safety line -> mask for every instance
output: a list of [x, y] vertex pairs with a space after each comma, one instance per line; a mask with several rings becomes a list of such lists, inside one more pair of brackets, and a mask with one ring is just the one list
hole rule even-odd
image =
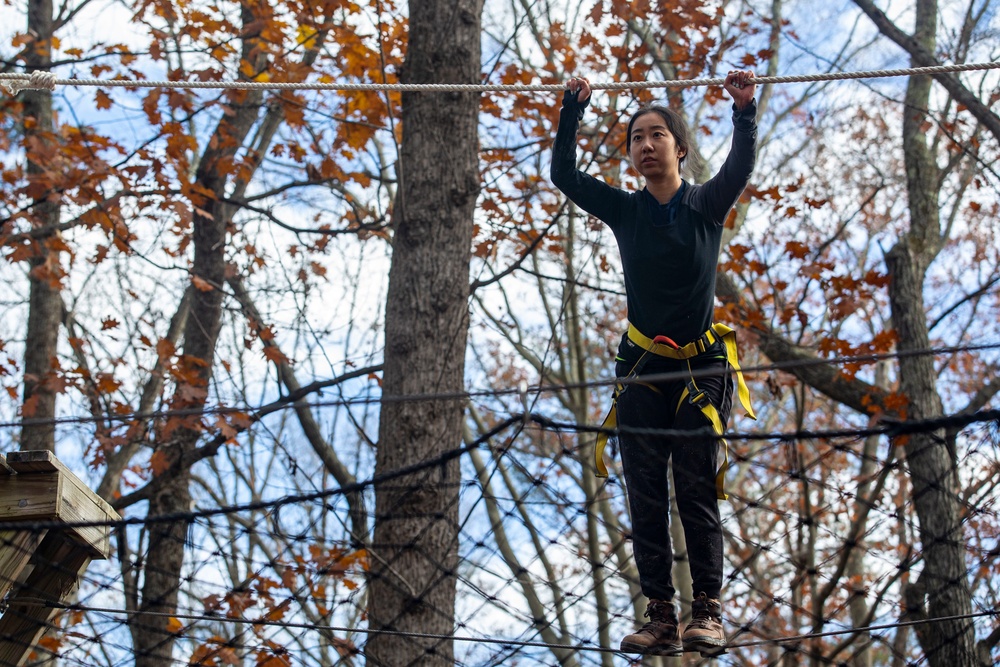
[[824, 637], [875, 631], [928, 624], [967, 620], [988, 616], [1000, 616], [1000, 610], [994, 609], [985, 611], [944, 617], [936, 617], [869, 626], [838, 631], [828, 631], [771, 639], [765, 639], [735, 644], [730, 644], [725, 648], [740, 648], [792, 641], [799, 641]]
[[[340, 627], [310, 623], [273, 620], [262, 618], [254, 619], [241, 617], [237, 618], [220, 615], [205, 615], [147, 611], [142, 613], [149, 616], [171, 617], [181, 620], [219, 622], [311, 630], [364, 634], [381, 634], [422, 639], [434, 639], [488, 643], [506, 645], [580, 651], [622, 653], [619, 649], [584, 644], [578, 645], [556, 644], [534, 641], [440, 634], [351, 627]], [[855, 634], [928, 624], [948, 622], [1000, 615], [1000, 610], [992, 609], [968, 614], [919, 619], [783, 637], [771, 638], [725, 645], [725, 649], [744, 648], [850, 634]], [[133, 610], [87, 607], [79, 605], [54, 603], [38, 600], [37, 605], [63, 610], [87, 612], [126, 616], [141, 613]], [[32, 604], [31, 600], [23, 600], [19, 604]]]
[[[278, 621], [265, 619], [235, 618], [222, 615], [177, 614], [150, 611], [142, 613], [151, 616], [171, 617], [181, 620], [219, 622], [224, 622], [257, 626], [269, 626], [285, 628], [365, 634], [381, 634], [422, 639], [435, 639], [529, 647], [571, 650], [583, 650], [601, 652], [621, 653], [620, 650], [596, 646], [561, 644], [551, 644], [543, 642], [470, 636], [464, 636], [353, 627], [340, 627], [301, 622]], [[98, 608], [48, 602], [40, 599], [36, 602], [28, 600], [19, 600], [18, 604], [28, 606], [32, 604], [69, 611], [76, 611], [126, 616], [140, 613], [132, 610], [105, 608]]]
[[[37, 71], [30, 73], [12, 73], [0, 74], [0, 81], [13, 95], [23, 89], [41, 89], [54, 90], [56, 86], [80, 86], [140, 88], [167, 88], [245, 90], [309, 90], [403, 92], [429, 91], [434, 92], [556, 92], [565, 90], [565, 84], [474, 84], [452, 83], [332, 83], [310, 82], [236, 81], [186, 81], [58, 78], [50, 72]], [[751, 77], [748, 82], [758, 84], [799, 83], [857, 79], [928, 75], [1000, 68], [1000, 62], [985, 62], [921, 67], [826, 73], [818, 74]], [[726, 82], [724, 77], [627, 82], [591, 83], [592, 90], [632, 90], [677, 87], [719, 86]]]
[[[137, 420], [162, 419], [181, 417], [223, 415], [237, 415], [262, 416], [280, 410], [304, 408], [340, 407], [393, 403], [407, 403], [429, 401], [465, 400], [520, 395], [521, 389], [499, 389], [386, 396], [382, 395], [353, 398], [306, 401], [298, 393], [284, 396], [264, 405], [239, 407], [227, 406], [167, 409], [154, 411], [111, 414], [97, 416], [85, 415], [45, 418], [28, 418], [17, 421], [0, 422], [0, 428], [97, 423], [126, 423]], [[741, 367], [745, 375], [842, 364], [865, 364], [885, 360], [1000, 349], [1000, 343], [981, 344], [825, 358], [812, 358]], [[628, 383], [632, 381], [622, 378], [610, 378], [600, 380], [552, 385], [532, 385], [527, 388], [527, 393], [560, 392], [575, 389], [611, 387], [619, 382]], [[650, 381], [663, 381], [691, 377], [689, 371], [677, 371], [670, 373], [651, 374], [646, 379]], [[727, 369], [694, 370], [694, 378], [715, 376], [730, 373]], [[368, 373], [367, 368], [347, 374], [359, 377]]]
[[[890, 437], [896, 437], [953, 428], [964, 428], [976, 423], [1000, 422], [1000, 408], [966, 413], [957, 413], [919, 420], [881, 420], [881, 425], [864, 428], [848, 428], [817, 430], [804, 429], [784, 432], [728, 432], [715, 438], [730, 440], [762, 440], [789, 441], [846, 438], [861, 438], [884, 435]], [[600, 426], [552, 420], [546, 417], [537, 421], [539, 425], [554, 431], [614, 434], [620, 432], [639, 435], [670, 436], [690, 435], [692, 430], [631, 427], [619, 425], [616, 430]], [[703, 430], [711, 437], [712, 429], [707, 424]]]
[[496, 425], [474, 441], [445, 452], [436, 457], [374, 476], [366, 480], [358, 481], [334, 488], [284, 496], [271, 500], [259, 500], [238, 505], [186, 512], [174, 512], [152, 517], [141, 518], [135, 517], [109, 521], [46, 521], [42, 522], [12, 521], [0, 522], [0, 532], [5, 531], [78, 528], [87, 527], [112, 527], [158, 523], [169, 523], [182, 520], [187, 521], [239, 512], [271, 509], [344, 495], [438, 467], [480, 446], [512, 425], [524, 423], [521, 415], [515, 415]]
[[[58, 529], [93, 527], [114, 527], [132, 525], [144, 525], [187, 521], [247, 511], [271, 509], [343, 495], [379, 485], [437, 467], [483, 445], [501, 432], [514, 425], [523, 425], [525, 420], [555, 431], [600, 432], [602, 428], [555, 421], [541, 415], [513, 414], [474, 441], [445, 452], [434, 458], [338, 487], [308, 493], [288, 495], [273, 499], [185, 512], [175, 512], [149, 517], [136, 517], [99, 521], [0, 521], [0, 531]], [[811, 432], [807, 431], [756, 435], [726, 434], [727, 439], [764, 439], [787, 440], [870, 435], [884, 435], [897, 436], [985, 422], [1000, 422], [1000, 410], [989, 410], [964, 415], [959, 413], [938, 418], [892, 423], [884, 427], [854, 430], [850, 429]], [[690, 434], [690, 430], [620, 428], [619, 430], [637, 433], [664, 435]]]

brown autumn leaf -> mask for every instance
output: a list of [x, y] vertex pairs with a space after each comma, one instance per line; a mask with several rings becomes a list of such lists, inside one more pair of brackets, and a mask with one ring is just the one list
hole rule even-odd
[[160, 98], [164, 90], [156, 88], [151, 90], [142, 101], [142, 107], [150, 124], [157, 125], [161, 122], [162, 118], [158, 108]]
[[220, 434], [225, 438], [227, 442], [232, 441], [239, 432], [239, 431], [230, 424], [223, 415], [216, 415], [215, 425]]
[[357, 654], [358, 650], [357, 646], [352, 642], [348, 640], [336, 637], [332, 637], [331, 642], [339, 654], [344, 657]]
[[21, 407], [21, 416], [25, 418], [31, 418], [35, 416], [38, 408], [39, 396], [36, 393], [24, 401]]
[[203, 402], [207, 396], [207, 388], [188, 382], [179, 382], [175, 392], [175, 396], [179, 402], [186, 404], [197, 403]]
[[228, 645], [229, 641], [215, 634], [195, 648], [188, 663], [190, 667], [218, 667], [222, 665], [234, 665], [239, 664], [237, 657], [232, 648]]
[[264, 614], [263, 619], [271, 622], [280, 621], [287, 615], [288, 609], [291, 603], [290, 600], [287, 599], [279, 604], [272, 607]]
[[95, 97], [95, 102], [97, 110], [103, 110], [110, 109], [113, 105], [113, 101], [109, 95], [102, 90], [97, 90]]
[[164, 362], [175, 354], [176, 349], [172, 341], [165, 338], [162, 338], [157, 341], [156, 347], [157, 357], [160, 362]]
[[244, 430], [250, 426], [254, 421], [253, 417], [243, 412], [237, 411], [229, 414], [229, 420], [232, 425], [240, 430]]
[[247, 608], [254, 604], [255, 601], [253, 593], [249, 591], [231, 591], [225, 597], [225, 601], [228, 605], [227, 617], [232, 618], [242, 618]]
[[268, 649], [258, 649], [256, 654], [255, 667], [290, 667], [292, 663], [287, 650], [283, 647], [276, 645], [272, 642], [267, 642], [269, 645]]
[[113, 373], [98, 373], [95, 379], [95, 386], [98, 392], [102, 394], [109, 394], [118, 390], [121, 386], [121, 382], [115, 379]]
[[167, 622], [167, 631], [172, 634], [180, 634], [184, 629], [184, 625], [178, 618], [171, 616]]
[[171, 462], [167, 454], [163, 450], [158, 450], [151, 455], [149, 466], [154, 475], [159, 475], [166, 471], [170, 466]]
[[276, 364], [285, 364], [290, 363], [289, 358], [278, 348], [272, 345], [268, 345], [263, 348], [263, 353], [266, 359]]
[[191, 281], [198, 291], [207, 292], [212, 291], [214, 287], [211, 283], [196, 275], [191, 275]]

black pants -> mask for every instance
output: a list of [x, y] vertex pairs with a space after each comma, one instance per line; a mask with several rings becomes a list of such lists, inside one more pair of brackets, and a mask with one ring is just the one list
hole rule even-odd
[[[676, 499], [687, 546], [695, 596], [702, 592], [715, 599], [720, 598], [723, 570], [722, 530], [715, 483], [720, 443], [712, 434], [710, 423], [700, 409], [685, 398], [678, 410], [678, 402], [686, 384], [685, 378], [654, 383], [655, 388], [641, 384], [632, 384], [618, 397], [617, 410], [620, 448], [633, 529], [633, 549], [643, 594], [650, 598], [672, 600], [675, 592], [671, 575], [673, 556], [669, 527], [668, 461], [672, 458]], [[707, 393], [719, 412], [723, 425], [727, 424], [732, 402], [732, 382], [728, 375], [696, 377], [697, 386]], [[687, 371], [687, 363], [658, 358], [644, 367], [642, 374]], [[726, 360], [710, 352], [691, 360], [694, 370], [726, 369]], [[669, 437], [629, 433], [627, 427], [700, 431], [691, 435]], [[616, 372], [621, 377], [631, 371], [627, 364], [619, 362]]]

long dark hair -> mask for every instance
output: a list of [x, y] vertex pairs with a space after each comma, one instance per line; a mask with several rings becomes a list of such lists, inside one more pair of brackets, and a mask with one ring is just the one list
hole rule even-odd
[[[628, 123], [627, 134], [626, 153], [630, 155], [632, 127], [637, 119], [650, 113], [655, 113], [661, 116], [673, 137], [678, 148], [684, 151], [684, 156], [680, 158], [679, 164], [681, 168], [686, 168], [689, 173], [698, 173], [702, 167], [700, 160], [691, 149], [690, 135], [685, 121], [682, 116], [672, 109], [658, 105], [649, 105], [640, 109], [633, 114]], [[688, 156], [691, 156], [691, 161], [685, 165]]]

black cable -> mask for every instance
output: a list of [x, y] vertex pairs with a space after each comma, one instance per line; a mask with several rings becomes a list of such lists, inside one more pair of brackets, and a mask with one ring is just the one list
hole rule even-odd
[[[270, 403], [258, 406], [230, 407], [224, 406], [184, 409], [171, 409], [137, 413], [125, 413], [96, 417], [88, 415], [49, 418], [27, 419], [15, 422], [0, 422], [0, 428], [93, 423], [97, 421], [126, 423], [141, 420], [212, 415], [238, 415], [243, 416], [304, 407], [310, 408], [392, 403], [401, 403], [448, 400], [468, 400], [521, 394], [521, 389], [506, 389], [439, 393], [411, 394], [403, 396], [380, 396], [307, 402], [293, 397], [284, 397]], [[918, 356], [934, 356], [964, 352], [1000, 349], [1000, 343], [922, 349], [901, 352], [796, 360], [742, 368], [744, 375], [841, 364], [874, 363], [878, 361]], [[611, 387], [622, 379], [611, 378], [604, 380], [554, 385], [528, 386], [528, 393], [536, 394], [565, 391], [569, 389]], [[689, 377], [693, 374], [684, 370], [678, 372], [643, 376], [646, 381], [670, 380]], [[693, 373], [696, 378], [721, 374], [729, 374], [730, 370], [698, 370]], [[367, 372], [355, 371], [346, 375], [354, 376], [367, 375]], [[298, 393], [308, 394], [308, 386]], [[346, 376], [341, 376], [335, 380], [340, 381]]]

